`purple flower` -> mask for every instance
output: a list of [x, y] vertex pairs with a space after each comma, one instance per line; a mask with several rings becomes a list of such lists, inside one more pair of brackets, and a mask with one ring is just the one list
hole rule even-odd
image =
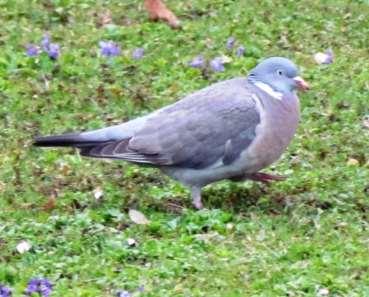
[[12, 292], [10, 288], [7, 287], [0, 284], [0, 297], [10, 297], [12, 296]]
[[145, 52], [144, 48], [138, 48], [134, 49], [134, 50], [132, 54], [132, 58], [135, 60], [138, 60], [142, 58], [144, 56], [144, 52]]
[[333, 63], [334, 58], [334, 54], [332, 49], [330, 48], [326, 50], [325, 53], [328, 57], [327, 62], [329, 64]]
[[41, 42], [41, 46], [44, 51], [47, 52], [48, 48], [49, 50], [50, 42], [50, 36], [47, 34], [45, 34], [42, 39]]
[[129, 292], [124, 290], [125, 291], [118, 291], [116, 295], [118, 297], [130, 297], [133, 295]]
[[118, 56], [120, 53], [120, 48], [115, 42], [111, 41], [99, 41], [100, 51], [103, 56], [110, 57]]
[[210, 61], [210, 66], [213, 71], [217, 72], [221, 72], [225, 70], [223, 58], [221, 57], [218, 57], [214, 58], [214, 59]]
[[59, 45], [55, 43], [51, 43], [48, 48], [48, 50], [45, 50], [45, 51], [51, 59], [55, 60], [59, 57], [60, 53], [60, 49]]
[[202, 55], [198, 55], [200, 56], [197, 56], [187, 64], [191, 67], [196, 68], [203, 68], [205, 63], [205, 60], [203, 56]]
[[227, 40], [226, 44], [226, 48], [229, 50], [230, 50], [234, 47], [235, 41], [236, 41], [234, 37], [229, 37]]
[[38, 46], [33, 44], [28, 44], [26, 47], [26, 52], [27, 56], [32, 57], [38, 56], [40, 52], [40, 50]]
[[137, 291], [142, 292], [146, 291], [145, 290], [145, 289], [144, 285], [140, 285], [137, 289]]
[[51, 59], [55, 60], [59, 57], [60, 53], [60, 47], [59, 45], [55, 43], [51, 43], [51, 42], [50, 38], [48, 34], [45, 34], [42, 39], [41, 42], [41, 46], [43, 50]]
[[239, 46], [236, 51], [236, 55], [237, 57], [241, 57], [244, 56], [245, 51], [245, 47], [243, 46]]
[[39, 296], [45, 297], [49, 297], [52, 291], [53, 286], [49, 280], [45, 278], [34, 278], [29, 281], [26, 289], [25, 292], [26, 295], [30, 296], [34, 293], [37, 293], [41, 295]]

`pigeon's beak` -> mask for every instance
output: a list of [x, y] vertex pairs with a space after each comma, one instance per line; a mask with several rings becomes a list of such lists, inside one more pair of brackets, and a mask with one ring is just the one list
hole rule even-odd
[[308, 83], [301, 77], [299, 76], [297, 76], [293, 78], [296, 83], [299, 90], [306, 91], [310, 89], [310, 87]]

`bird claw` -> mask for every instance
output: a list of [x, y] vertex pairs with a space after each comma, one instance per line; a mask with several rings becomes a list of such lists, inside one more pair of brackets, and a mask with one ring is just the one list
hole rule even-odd
[[192, 201], [193, 204], [195, 208], [199, 210], [203, 208], [203, 206], [201, 198], [201, 188], [197, 187], [193, 187], [191, 191]]
[[269, 183], [273, 181], [282, 181], [286, 179], [287, 177], [288, 176], [277, 175], [266, 173], [261, 172], [257, 172], [252, 174], [251, 174], [247, 177], [251, 180], [257, 181], [265, 183]]
[[193, 204], [196, 209], [199, 210], [203, 209], [203, 205], [201, 201], [193, 201]]

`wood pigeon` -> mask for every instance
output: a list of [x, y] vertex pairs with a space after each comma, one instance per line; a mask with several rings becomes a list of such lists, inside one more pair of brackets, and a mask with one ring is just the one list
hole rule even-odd
[[143, 164], [158, 168], [168, 175], [191, 189], [193, 203], [196, 208], [202, 208], [201, 189], [208, 184], [225, 179], [237, 181], [250, 179], [265, 182], [282, 179], [282, 177], [259, 172], [279, 158], [290, 142], [296, 130], [299, 119], [299, 102], [295, 89], [307, 90], [309, 86], [298, 74], [298, 68], [288, 59], [280, 57], [272, 57], [266, 59], [256, 66], [247, 76], [219, 82], [193, 93], [174, 103], [149, 114], [118, 125], [86, 132], [40, 137], [35, 138], [34, 145], [45, 147], [77, 147], [83, 156], [124, 160], [137, 164]]

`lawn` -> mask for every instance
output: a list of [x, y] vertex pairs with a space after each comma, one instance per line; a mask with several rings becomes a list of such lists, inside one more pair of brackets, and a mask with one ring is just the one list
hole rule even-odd
[[[22, 296], [29, 280], [38, 277], [48, 279], [53, 285], [52, 296], [116, 296], [117, 292], [126, 290], [134, 296], [197, 296], [217, 297], [274, 296], [369, 296], [369, 1], [347, 1], [247, 1], [218, 0], [166, 1], [182, 21], [183, 30], [173, 30], [163, 23], [149, 22], [141, 1], [1, 0], [0, 5], [0, 139], [0, 285], [12, 288], [14, 296]], [[301, 95], [301, 122], [296, 136], [281, 160], [267, 170], [288, 176], [288, 180], [267, 186], [251, 182], [237, 183], [223, 182], [204, 188], [205, 210], [193, 210], [187, 190], [154, 169], [139, 167], [122, 162], [106, 162], [82, 157], [70, 149], [41, 149], [32, 147], [33, 136], [99, 128], [143, 115], [217, 81], [244, 75], [261, 59], [273, 55], [288, 57], [301, 67], [302, 75], [312, 86], [311, 92]], [[33, 57], [27, 57], [25, 47], [30, 44], [39, 44], [46, 33], [60, 48], [60, 56], [51, 60], [45, 52]], [[222, 55], [229, 57], [224, 71], [199, 70], [188, 65], [198, 54], [209, 60]], [[100, 54], [99, 42], [112, 40], [122, 50], [117, 57], [105, 57]], [[317, 65], [312, 56], [329, 48], [334, 51], [334, 63], [327, 65]], [[145, 225], [133, 223], [128, 213], [130, 208], [144, 213], [150, 223]], [[145, 54], [140, 60], [131, 57], [135, 48], [144, 48]], [[226, 49], [227, 39], [232, 36], [237, 40], [234, 49]], [[240, 45], [245, 47], [245, 56], [238, 57], [235, 52]], [[23, 241], [29, 246], [20, 252], [19, 245]]]

